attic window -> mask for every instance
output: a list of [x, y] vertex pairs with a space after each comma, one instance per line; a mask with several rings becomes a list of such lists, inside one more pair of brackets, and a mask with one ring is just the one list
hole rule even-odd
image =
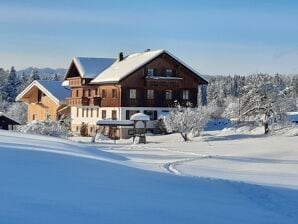
[[46, 96], [45, 95], [42, 91], [38, 90], [38, 93], [37, 102], [40, 103], [42, 99], [42, 97]]
[[132, 99], [136, 99], [136, 89], [129, 89], [129, 98]]
[[173, 70], [171, 69], [166, 69], [166, 71], [165, 72], [167, 77], [169, 77], [173, 76]]
[[147, 76], [154, 76], [154, 69], [152, 68], [148, 68], [147, 71]]

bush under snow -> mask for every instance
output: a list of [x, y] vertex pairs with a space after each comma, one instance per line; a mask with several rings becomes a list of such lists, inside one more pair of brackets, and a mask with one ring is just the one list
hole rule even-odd
[[169, 132], [176, 132], [180, 133], [184, 140], [185, 141], [189, 140], [188, 136], [189, 134], [193, 134], [195, 136], [199, 136], [201, 131], [203, 130], [203, 128], [207, 121], [208, 114], [208, 110], [207, 109], [203, 107], [193, 108], [189, 106], [190, 107], [182, 107], [181, 105], [177, 105], [175, 109], [170, 112], [169, 116], [168, 116], [164, 119], [164, 123], [166, 127]]
[[24, 133], [41, 135], [45, 135], [55, 137], [67, 138], [70, 134], [69, 129], [65, 124], [60, 121], [57, 121], [48, 120], [44, 121], [34, 121], [31, 123], [20, 127], [19, 130], [20, 132]]

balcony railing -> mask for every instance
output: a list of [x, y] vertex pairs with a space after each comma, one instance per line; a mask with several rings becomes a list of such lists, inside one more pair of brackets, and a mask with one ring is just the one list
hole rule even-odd
[[178, 77], [174, 77], [160, 76], [147, 76], [145, 80], [145, 83], [146, 87], [155, 87], [166, 88], [175, 87], [179, 87], [181, 82], [182, 78]]
[[72, 98], [68, 98], [68, 104], [71, 106], [101, 106], [101, 97], [89, 97], [91, 98], [85, 97], [78, 98], [70, 97]]
[[68, 98], [68, 104], [71, 106], [89, 106], [90, 102], [90, 99], [86, 97], [83, 97], [79, 98]]

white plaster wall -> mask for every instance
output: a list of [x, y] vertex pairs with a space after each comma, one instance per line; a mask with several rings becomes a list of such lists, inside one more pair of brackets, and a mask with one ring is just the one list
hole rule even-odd
[[[95, 125], [97, 121], [102, 119], [102, 110], [106, 110], [106, 119], [111, 119], [112, 117], [112, 110], [116, 110], [117, 112], [117, 119], [119, 119], [120, 109], [119, 107], [76, 107], [71, 107], [71, 112], [72, 124], [81, 124], [82, 122]], [[83, 108], [85, 109], [84, 117], [82, 117], [82, 112]], [[88, 108], [88, 118], [86, 115], [86, 109]], [[99, 115], [97, 118], [97, 108], [99, 109]], [[93, 115], [91, 118], [91, 109], [93, 109]], [[77, 116], [77, 108], [78, 108], [79, 112], [79, 116]]]

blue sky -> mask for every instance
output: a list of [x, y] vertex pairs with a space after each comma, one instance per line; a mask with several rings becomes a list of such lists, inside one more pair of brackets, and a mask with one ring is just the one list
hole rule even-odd
[[290, 0], [182, 0], [152, 0], [148, 1], [132, 0], [123, 1], [79, 0], [51, 0], [46, 1], [34, 0], [0, 0], [0, 67], [8, 68], [14, 64], [18, 70], [28, 66], [47, 67], [68, 67], [72, 57], [77, 56], [104, 57], [114, 57], [122, 50], [125, 54], [142, 51], [147, 48], [156, 49], [165, 48], [202, 73], [211, 75], [220, 74], [248, 74], [258, 72], [291, 74], [298, 73], [298, 1]]

